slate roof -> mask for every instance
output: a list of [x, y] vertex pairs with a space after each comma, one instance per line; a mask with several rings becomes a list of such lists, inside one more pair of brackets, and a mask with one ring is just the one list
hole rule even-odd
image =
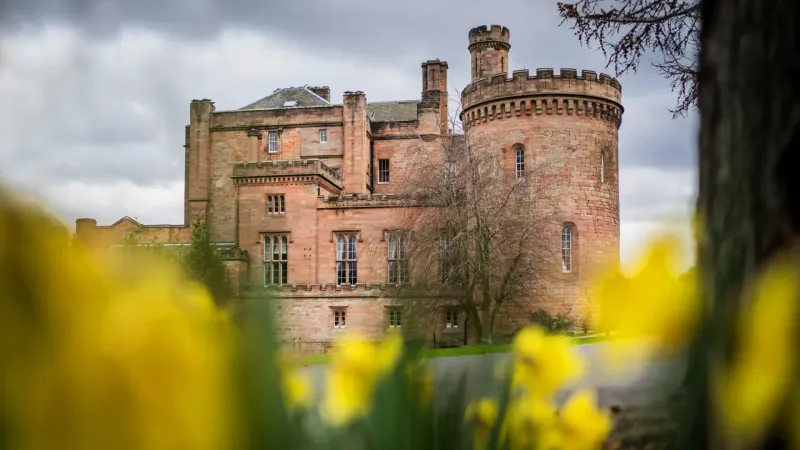
[[385, 122], [408, 121], [417, 120], [417, 106], [420, 101], [414, 100], [407, 100], [403, 101], [394, 101], [367, 103], [367, 108], [368, 116], [372, 122]]
[[274, 93], [238, 110], [252, 110], [267, 109], [284, 108], [286, 102], [296, 101], [296, 106], [286, 106], [286, 108], [296, 108], [320, 106], [330, 106], [330, 103], [305, 87], [290, 87], [276, 90]]

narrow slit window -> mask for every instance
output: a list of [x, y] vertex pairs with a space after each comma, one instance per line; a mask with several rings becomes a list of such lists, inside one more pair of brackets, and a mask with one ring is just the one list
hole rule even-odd
[[600, 182], [603, 183], [605, 182], [605, 153], [601, 151], [600, 156], [600, 161], [599, 174]]
[[564, 226], [562, 229], [561, 243], [562, 263], [562, 273], [568, 273], [572, 272], [573, 264], [573, 231], [571, 226]]
[[516, 179], [520, 180], [524, 179], [525, 173], [525, 151], [521, 148], [517, 148], [515, 155], [515, 167]]

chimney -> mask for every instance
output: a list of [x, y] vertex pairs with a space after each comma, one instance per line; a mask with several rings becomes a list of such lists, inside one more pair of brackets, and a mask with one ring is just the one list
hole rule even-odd
[[324, 99], [329, 102], [330, 102], [330, 88], [327, 86], [321, 86], [319, 87], [310, 87], [306, 88], [308, 89]]

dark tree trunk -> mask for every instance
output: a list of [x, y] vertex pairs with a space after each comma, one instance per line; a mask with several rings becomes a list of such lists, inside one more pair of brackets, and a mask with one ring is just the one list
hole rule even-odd
[[[800, 30], [800, 2], [796, 0], [703, 0], [700, 81], [700, 131], [698, 215], [704, 224], [706, 233], [700, 240], [699, 263], [704, 279], [705, 298], [713, 312], [710, 325], [714, 337], [727, 336], [730, 320], [738, 308], [742, 285], [776, 252], [791, 247], [800, 226]], [[710, 349], [715, 358], [725, 357], [727, 349], [718, 342]], [[696, 418], [698, 429], [704, 428], [704, 414]], [[704, 438], [699, 434], [694, 437], [694, 445]], [[702, 399], [701, 410], [708, 411]], [[694, 360], [702, 367], [701, 357]]]

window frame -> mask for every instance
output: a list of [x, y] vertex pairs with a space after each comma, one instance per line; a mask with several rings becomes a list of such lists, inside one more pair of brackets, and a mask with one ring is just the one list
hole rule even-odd
[[600, 155], [600, 165], [599, 169], [600, 173], [600, 183], [605, 183], [605, 152], [601, 152]]
[[515, 151], [515, 176], [517, 181], [524, 180], [525, 176], [525, 149], [522, 147], [517, 147]]
[[267, 194], [267, 215], [281, 215], [285, 214], [285, 194]]
[[[410, 281], [409, 254], [410, 237], [411, 233], [409, 230], [396, 230], [388, 233], [387, 246], [387, 282], [399, 285], [408, 283]], [[393, 245], [394, 247], [394, 255], [393, 252]]]
[[358, 238], [357, 233], [337, 233], [335, 239], [335, 266], [336, 286], [348, 285], [353, 286], [358, 283]]
[[267, 152], [270, 154], [278, 154], [278, 131], [274, 130], [270, 130], [272, 131], [268, 131], [267, 142]]
[[346, 329], [346, 308], [332, 308], [333, 312], [333, 329]]
[[327, 128], [322, 128], [320, 129], [319, 130], [319, 136], [318, 134], [320, 144], [326, 144], [328, 141], [328, 132]]
[[[391, 168], [390, 159], [378, 159], [378, 184], [390, 184], [390, 172]], [[384, 162], [386, 167], [382, 167]]]
[[459, 329], [459, 310], [446, 310], [445, 313], [445, 329]]
[[[262, 235], [263, 268], [264, 266], [263, 279], [264, 286], [281, 286], [290, 284], [288, 277], [289, 270], [288, 259], [289, 236], [285, 233], [272, 233]], [[278, 254], [275, 253], [275, 245], [276, 241], [278, 245]], [[274, 259], [277, 254], [278, 260]]]
[[569, 224], [564, 224], [561, 229], [561, 272], [566, 274], [574, 272], [574, 245], [575, 241], [574, 236], [574, 227]]
[[400, 308], [388, 308], [388, 327], [393, 329], [402, 328], [402, 312]]

